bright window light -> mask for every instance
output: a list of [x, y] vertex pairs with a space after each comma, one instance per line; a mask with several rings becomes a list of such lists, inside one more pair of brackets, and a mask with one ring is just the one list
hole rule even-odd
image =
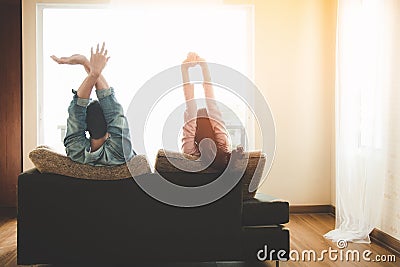
[[[111, 57], [103, 73], [108, 82], [116, 91], [116, 96], [126, 111], [136, 91], [151, 77], [168, 68], [178, 65], [185, 59], [188, 52], [193, 51], [197, 53], [208, 61], [226, 65], [253, 79], [253, 38], [252, 9], [248, 6], [234, 6], [224, 5], [201, 7], [169, 7], [131, 6], [124, 8], [111, 8], [103, 6], [38, 5], [38, 47], [39, 127], [39, 142], [50, 146], [64, 153], [64, 147], [62, 141], [64, 137], [67, 117], [67, 108], [72, 98], [71, 89], [77, 89], [86, 75], [83, 67], [63, 65], [58, 65], [50, 59], [50, 55], [67, 56], [78, 53], [90, 56], [90, 47], [105, 41]], [[169, 107], [184, 103], [182, 88], [177, 88], [165, 97], [154, 110], [158, 111], [161, 116], [150, 116], [149, 133], [157, 133], [164, 123]], [[236, 96], [219, 87], [214, 88], [217, 99], [235, 111], [245, 126], [250, 128], [247, 106]], [[243, 129], [237, 129], [236, 125], [229, 125], [230, 118], [224, 118], [232, 137], [233, 146], [244, 142], [241, 133]], [[154, 155], [161, 146], [161, 135], [153, 134], [145, 142]], [[196, 93], [196, 97], [202, 97], [198, 92], [202, 91], [200, 86]]]

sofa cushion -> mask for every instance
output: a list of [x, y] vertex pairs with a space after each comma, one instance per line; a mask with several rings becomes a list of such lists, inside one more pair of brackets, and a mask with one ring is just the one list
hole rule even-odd
[[287, 201], [283, 200], [261, 193], [257, 193], [254, 198], [246, 200], [243, 203], [242, 221], [244, 226], [260, 226], [275, 225], [284, 224], [289, 221], [289, 204]]
[[155, 170], [160, 173], [167, 173], [188, 172], [183, 169], [192, 170], [201, 170], [195, 173], [219, 173], [218, 170], [210, 167], [205, 169], [203, 164], [198, 157], [183, 153], [161, 149], [158, 151], [155, 163]]
[[[217, 174], [221, 171], [210, 167], [204, 169], [204, 164], [194, 156], [182, 153], [160, 149], [157, 155], [155, 165], [155, 170], [162, 175], [165, 174], [169, 177], [171, 173], [178, 173], [187, 172], [181, 169], [201, 170], [196, 173], [212, 173]], [[243, 175], [243, 199], [249, 199], [253, 198], [257, 191], [249, 192], [249, 186], [252, 180], [256, 188], [257, 188], [262, 178], [263, 171], [266, 163], [266, 155], [258, 151], [251, 151], [249, 152], [245, 152], [243, 158], [235, 163], [234, 168], [238, 170], [243, 170], [245, 167], [245, 171]], [[180, 169], [179, 166], [184, 166], [184, 168]]]
[[[83, 164], [73, 161], [68, 157], [62, 154], [58, 153], [46, 146], [40, 146], [29, 153], [29, 157], [37, 169], [39, 171], [43, 173], [53, 173], [71, 177], [94, 180], [117, 180], [141, 175], [147, 173], [151, 173], [150, 167], [145, 156], [141, 155], [138, 155], [134, 157], [129, 161], [127, 163], [115, 166], [92, 166], [87, 164]], [[134, 172], [131, 174], [130, 169]]]

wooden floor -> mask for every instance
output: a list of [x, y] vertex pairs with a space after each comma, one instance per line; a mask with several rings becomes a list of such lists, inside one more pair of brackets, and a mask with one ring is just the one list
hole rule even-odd
[[[325, 239], [322, 235], [330, 230], [334, 227], [334, 217], [327, 214], [296, 214], [290, 216], [290, 223], [286, 225], [290, 229], [291, 243], [291, 250], [299, 251], [300, 261], [295, 261], [281, 262], [279, 266], [283, 267], [302, 266], [306, 267], [321, 266], [338, 266], [342, 267], [353, 266], [365, 266], [400, 267], [400, 258], [396, 256], [396, 262], [366, 262], [361, 259], [360, 262], [333, 261], [329, 259], [329, 255], [325, 255], [325, 261], [308, 262], [301, 261], [301, 255], [303, 251], [312, 249], [316, 251], [318, 257], [323, 250], [331, 248], [338, 250], [336, 244], [330, 241]], [[18, 266], [16, 263], [16, 219], [11, 216], [4, 215], [0, 217], [0, 267], [9, 267]], [[368, 250], [373, 251], [369, 258], [374, 259], [376, 255], [392, 255], [393, 253], [376, 244], [353, 244], [348, 244], [348, 247], [342, 250], [357, 250], [361, 252]], [[235, 262], [218, 262], [216, 263], [206, 263], [180, 264], [176, 265], [166, 264], [161, 267], [250, 267], [250, 264]], [[258, 267], [276, 266], [274, 262], [258, 263]], [[145, 265], [141, 264], [140, 267], [156, 267], [152, 265]], [[40, 265], [44, 267], [49, 265]], [[132, 266], [137, 266], [133, 263]], [[157, 267], [161, 266], [158, 263]]]

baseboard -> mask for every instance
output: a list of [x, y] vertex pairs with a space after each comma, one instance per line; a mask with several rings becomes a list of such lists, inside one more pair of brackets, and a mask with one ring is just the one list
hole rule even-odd
[[297, 214], [316, 213], [332, 213], [332, 210], [333, 206], [329, 205], [290, 205], [289, 210], [290, 214]]
[[[370, 236], [372, 240], [395, 254], [400, 258], [400, 240], [399, 240], [380, 230], [375, 228], [371, 233]], [[332, 205], [294, 205], [290, 207], [290, 213], [293, 214], [319, 213], [326, 213], [335, 216], [336, 212], [336, 208]]]
[[336, 214], [336, 210], [335, 206], [331, 205], [330, 206], [330, 212], [329, 213], [333, 216], [337, 215]]
[[[373, 228], [375, 229], [371, 232], [370, 237], [374, 242], [379, 244], [385, 248], [396, 254], [399, 258], [400, 256], [400, 240], [399, 240], [384, 232], [376, 228]], [[331, 206], [332, 209], [331, 212], [332, 215], [335, 216], [335, 207]]]
[[400, 256], [400, 240], [399, 240], [380, 230], [376, 228], [370, 233], [370, 238], [375, 242], [386, 248], [397, 255], [399, 258]]
[[17, 216], [17, 208], [13, 207], [0, 207], [0, 218], [16, 218]]

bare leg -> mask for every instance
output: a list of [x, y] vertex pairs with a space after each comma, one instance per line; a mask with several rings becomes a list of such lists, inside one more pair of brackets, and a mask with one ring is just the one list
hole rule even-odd
[[187, 57], [183, 62], [181, 66], [183, 85], [184, 96], [186, 101], [186, 109], [184, 115], [184, 122], [182, 142], [182, 151], [187, 154], [194, 155], [199, 155], [199, 151], [195, 143], [196, 119], [197, 107], [196, 102], [194, 98], [194, 84], [190, 83], [188, 68], [194, 66], [193, 57], [195, 53], [189, 53]]

